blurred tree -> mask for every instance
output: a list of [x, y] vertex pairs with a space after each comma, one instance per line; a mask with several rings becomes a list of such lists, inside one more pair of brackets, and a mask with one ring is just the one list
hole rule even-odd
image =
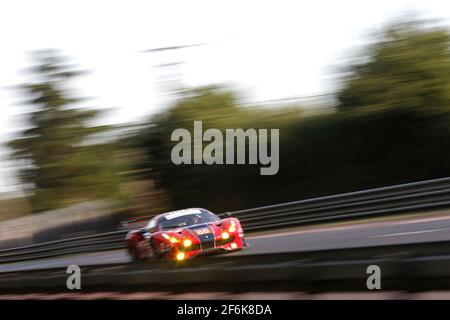
[[[367, 48], [361, 58], [352, 64], [345, 76], [342, 90], [338, 94], [338, 112], [330, 106], [325, 113], [305, 116], [305, 108], [294, 107], [290, 108], [244, 107], [239, 104], [234, 93], [224, 88], [216, 87], [199, 88], [185, 92], [171, 108], [150, 119], [145, 130], [140, 131], [132, 138], [147, 157], [140, 162], [142, 171], [154, 178], [167, 190], [174, 208], [197, 206], [220, 212], [247, 208], [421, 180], [450, 176], [450, 79], [449, 32], [442, 28], [429, 28], [425, 22], [407, 22], [389, 26], [375, 42]], [[274, 176], [260, 176], [259, 165], [174, 165], [171, 161], [171, 151], [176, 142], [171, 142], [171, 133], [178, 128], [185, 128], [192, 132], [194, 120], [203, 120], [203, 128], [217, 128], [222, 131], [228, 128], [278, 128], [280, 132], [280, 169]]]
[[57, 51], [51, 50], [43, 50], [33, 53], [35, 64], [32, 69], [30, 82], [20, 86], [29, 98], [28, 103], [32, 108], [27, 115], [29, 128], [23, 132], [21, 137], [10, 142], [10, 146], [14, 151], [13, 158], [22, 160], [24, 164], [20, 176], [31, 197], [33, 211], [41, 211], [60, 207], [84, 201], [109, 197], [118, 193], [118, 183], [116, 173], [114, 154], [114, 144], [91, 138], [109, 128], [104, 126], [88, 126], [87, 122], [97, 118], [100, 111], [78, 107], [85, 99], [74, 97], [67, 85], [82, 73]]
[[447, 28], [428, 26], [432, 22], [422, 21], [409, 21], [392, 24], [385, 28], [378, 36], [373, 44], [369, 46], [357, 60], [358, 62], [353, 64], [348, 68], [344, 82], [344, 89], [338, 94], [339, 110], [359, 110], [365, 112], [382, 112], [388, 110], [398, 112], [408, 110], [424, 113], [436, 113], [449, 111], [450, 105], [450, 34]]
[[[241, 128], [245, 129], [272, 128], [278, 128], [286, 123], [297, 122], [301, 114], [301, 109], [292, 107], [287, 108], [265, 109], [245, 107], [239, 105], [236, 93], [224, 87], [218, 86], [210, 86], [186, 90], [181, 97], [170, 109], [152, 117], [145, 129], [140, 131], [133, 137], [135, 145], [139, 146], [147, 156], [140, 163], [140, 170], [147, 168], [147, 170], [138, 172], [147, 174], [149, 178], [155, 179], [159, 187], [167, 191], [171, 199], [173, 208], [181, 208], [187, 206], [207, 207], [214, 210], [225, 210], [231, 208], [240, 208], [260, 203], [264, 201], [273, 201], [275, 196], [262, 199], [258, 190], [263, 189], [267, 193], [267, 185], [276, 180], [276, 177], [260, 176], [259, 169], [261, 165], [222, 165], [218, 164], [174, 165], [171, 160], [171, 149], [179, 142], [171, 141], [171, 134], [175, 129], [184, 128], [191, 132], [191, 136], [194, 137], [193, 130], [194, 121], [202, 120], [203, 132], [210, 128], [215, 128], [221, 131], [224, 137], [226, 129]], [[203, 141], [203, 146], [209, 144]]]
[[147, 128], [138, 133], [137, 137], [140, 141], [139, 145], [145, 149], [147, 154], [147, 162], [144, 166], [152, 169], [149, 173], [151, 177], [156, 179], [161, 186], [173, 185], [174, 188], [180, 184], [175, 181], [184, 180], [179, 174], [178, 167], [171, 163], [171, 153], [172, 147], [178, 142], [171, 142], [171, 135], [174, 129], [181, 128], [185, 128], [192, 131], [194, 121], [199, 120], [203, 121], [203, 129], [212, 128], [224, 129], [232, 122], [236, 128], [244, 120], [243, 111], [237, 108], [234, 93], [217, 86], [210, 86], [187, 90], [176, 104], [169, 110], [152, 117]]
[[406, 20], [388, 25], [375, 40], [346, 71], [343, 88], [338, 95], [338, 110], [343, 111], [342, 118], [336, 122], [336, 139], [348, 139], [337, 144], [350, 155], [348, 162], [353, 164], [356, 171], [345, 177], [346, 180], [355, 178], [362, 183], [377, 185], [441, 177], [450, 175], [450, 80], [450, 33], [447, 27], [438, 26], [434, 21]]

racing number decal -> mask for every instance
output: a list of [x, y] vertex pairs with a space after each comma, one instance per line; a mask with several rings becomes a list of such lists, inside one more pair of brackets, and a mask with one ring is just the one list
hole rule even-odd
[[211, 233], [211, 230], [208, 228], [205, 228], [201, 229], [195, 230], [195, 232], [197, 235], [201, 235]]

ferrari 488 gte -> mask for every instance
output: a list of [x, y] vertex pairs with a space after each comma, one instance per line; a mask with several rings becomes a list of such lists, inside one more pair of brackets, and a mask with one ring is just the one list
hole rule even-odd
[[222, 219], [208, 210], [199, 208], [191, 208], [162, 214], [151, 219], [145, 228], [131, 231], [127, 234], [126, 239], [129, 252], [133, 260], [141, 260], [149, 258], [165, 259], [179, 261], [190, 259], [198, 255], [221, 252], [225, 252], [242, 249], [246, 244], [242, 227], [239, 220], [228, 215], [226, 218]]

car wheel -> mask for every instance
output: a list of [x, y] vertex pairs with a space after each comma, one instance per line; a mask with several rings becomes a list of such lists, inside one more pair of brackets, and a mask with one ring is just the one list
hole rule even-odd
[[162, 255], [157, 249], [155, 241], [152, 238], [150, 241], [150, 245], [154, 258], [158, 260], [162, 260]]

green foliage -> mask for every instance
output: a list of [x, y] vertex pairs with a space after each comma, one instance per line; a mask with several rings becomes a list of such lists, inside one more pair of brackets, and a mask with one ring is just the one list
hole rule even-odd
[[364, 112], [383, 112], [387, 110], [412, 110], [416, 112], [431, 113], [448, 112], [450, 108], [450, 32], [444, 28], [434, 28], [428, 27], [426, 22], [411, 21], [392, 25], [385, 29], [375, 43], [370, 46], [359, 59], [361, 62], [350, 66], [343, 89], [338, 96], [340, 110], [358, 110]]
[[[427, 23], [413, 21], [389, 26], [381, 34], [346, 71], [341, 91], [337, 95], [337, 112], [331, 105], [326, 113], [307, 116], [306, 110], [295, 106], [282, 108], [245, 107], [239, 104], [237, 94], [220, 86], [203, 87], [184, 91], [177, 102], [169, 109], [149, 119], [145, 126], [118, 143], [92, 143], [92, 134], [105, 132], [108, 128], [86, 126], [87, 122], [98, 116], [98, 111], [78, 107], [84, 100], [71, 96], [66, 84], [80, 73], [66, 61], [53, 53], [44, 52], [36, 56], [38, 63], [33, 72], [37, 79], [23, 86], [34, 109], [29, 114], [30, 128], [23, 133], [23, 137], [11, 142], [16, 158], [24, 160], [23, 181], [30, 186], [34, 211], [63, 206], [76, 202], [119, 195], [117, 171], [124, 173], [115, 160], [117, 154], [121, 159], [120, 163], [132, 161], [136, 166], [125, 174], [153, 188], [154, 181], [158, 189], [144, 194], [149, 207], [154, 207], [160, 190], [166, 190], [173, 208], [200, 206], [216, 211], [235, 210], [357, 190], [446, 176], [450, 176], [450, 34], [445, 28], [430, 27]], [[174, 165], [171, 160], [171, 150], [178, 143], [171, 141], [172, 132], [179, 127], [192, 131], [195, 120], [203, 121], [203, 129], [216, 128], [223, 132], [229, 128], [280, 129], [280, 167], [277, 175], [260, 176], [260, 165]], [[157, 198], [150, 199], [152, 192]]]
[[[224, 133], [226, 128], [276, 128], [285, 121], [298, 118], [299, 109], [280, 109], [263, 112], [257, 109], [238, 106], [236, 94], [221, 87], [204, 87], [187, 91], [182, 99], [168, 111], [152, 117], [146, 129], [138, 133], [135, 138], [139, 145], [147, 154], [147, 161], [141, 164], [141, 168], [151, 168], [147, 172], [150, 178], [155, 178], [159, 186], [165, 188], [170, 194], [174, 207], [180, 207], [193, 204], [219, 207], [226, 202], [233, 202], [237, 205], [242, 202], [237, 192], [240, 187], [247, 187], [247, 183], [255, 176], [259, 176], [259, 166], [241, 165], [237, 166], [229, 165], [174, 165], [171, 161], [171, 151], [177, 142], [171, 142], [171, 133], [178, 128], [184, 128], [190, 130], [193, 137], [193, 122], [200, 119], [203, 123], [203, 132], [209, 128], [217, 128]], [[236, 177], [247, 182], [240, 185], [236, 185]], [[229, 191], [230, 187], [237, 193], [232, 195]]]
[[[379, 40], [367, 48], [363, 57], [350, 67], [344, 79], [343, 87], [338, 96], [337, 112], [331, 111], [322, 115], [306, 116], [301, 108], [249, 108], [240, 106], [232, 92], [217, 87], [196, 89], [188, 93], [172, 108], [150, 119], [147, 128], [133, 137], [148, 156], [141, 166], [169, 192], [174, 208], [194, 206], [206, 207], [216, 211], [234, 210], [308, 198], [439, 177], [450, 176], [450, 110], [449, 106], [450, 78], [449, 33], [443, 28], [429, 28], [421, 23], [411, 22], [391, 26], [386, 29]], [[178, 127], [192, 130], [194, 120], [204, 120], [204, 128], [280, 128], [280, 168], [278, 174], [273, 176], [260, 176], [259, 165], [175, 165], [171, 163], [170, 152], [175, 143], [170, 141], [171, 132]]]
[[69, 89], [70, 82], [83, 73], [71, 65], [67, 60], [56, 52], [47, 50], [36, 52], [33, 56], [36, 63], [32, 70], [32, 78], [29, 83], [22, 85], [22, 89], [29, 98], [28, 102], [33, 109], [27, 114], [29, 128], [22, 133], [21, 137], [10, 142], [10, 146], [14, 151], [14, 158], [22, 160], [24, 164], [20, 177], [29, 190], [32, 202], [33, 211], [39, 211], [56, 208], [84, 201], [108, 197], [118, 192], [118, 185], [115, 177], [114, 144], [100, 144], [88, 143], [90, 137], [94, 134], [106, 131], [106, 127], [89, 127], [86, 123], [98, 116], [99, 111], [78, 107], [85, 100], [73, 96]]

